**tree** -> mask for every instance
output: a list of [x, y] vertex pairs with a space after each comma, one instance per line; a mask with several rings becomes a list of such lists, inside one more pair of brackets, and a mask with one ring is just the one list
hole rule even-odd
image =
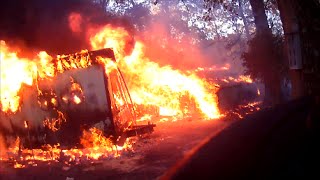
[[[161, 7], [161, 12], [165, 12], [165, 18], [172, 17], [169, 22], [173, 22], [167, 27], [174, 30], [178, 26], [181, 30], [181, 21], [173, 21], [173, 19], [178, 20], [180, 15], [186, 25], [184, 29], [190, 30], [193, 26], [195, 31], [206, 34], [206, 39], [215, 38], [215, 40], [224, 40], [231, 34], [237, 34], [229, 44], [233, 46], [244, 42], [243, 39], [249, 40], [255, 31], [255, 37], [249, 43], [252, 47], [243, 55], [244, 63], [248, 70], [247, 73], [251, 75], [255, 78], [260, 79], [264, 82], [266, 95], [265, 100], [265, 104], [275, 104], [281, 102], [281, 72], [284, 68], [282, 59], [282, 39], [280, 36], [274, 37], [267, 18], [266, 11], [266, 7], [271, 8], [275, 8], [274, 4], [275, 0], [268, 0], [266, 4], [261, 0], [231, 0], [227, 1], [217, 0], [204, 0], [205, 4], [205, 9], [199, 9], [199, 2], [192, 1], [157, 1], [156, 5]], [[134, 3], [123, 12], [131, 17], [138, 11], [135, 10], [138, 5], [142, 8], [150, 9], [155, 4], [142, 2], [136, 3], [129, 1]], [[170, 11], [173, 7], [179, 11], [178, 16], [176, 12]], [[202, 20], [197, 17], [201, 12], [204, 17]], [[243, 44], [239, 46], [244, 50], [246, 46]], [[152, 21], [151, 13], [148, 18]], [[147, 21], [143, 20], [144, 25]], [[135, 21], [140, 18], [134, 18]], [[253, 56], [247, 53], [255, 54]], [[254, 23], [255, 28], [252, 27]], [[142, 7], [140, 4], [144, 4]], [[250, 10], [250, 4], [252, 8]], [[174, 37], [180, 37], [176, 35]]]
[[[254, 38], [248, 43], [251, 45], [250, 48], [254, 49], [249, 52], [256, 54], [256, 59], [244, 58], [244, 65], [247, 65], [249, 73], [255, 75], [259, 78], [261, 78], [265, 85], [265, 98], [264, 100], [265, 104], [275, 104], [280, 103], [282, 99], [281, 94], [281, 65], [284, 63], [281, 63], [282, 59], [281, 54], [283, 52], [277, 52], [276, 46], [277, 38], [273, 37], [272, 31], [268, 24], [267, 16], [265, 12], [265, 6], [263, 0], [250, 0], [251, 5], [255, 23], [256, 27], [256, 34]], [[257, 62], [250, 62], [252, 61], [259, 61]], [[253, 51], [259, 51], [257, 52]]]
[[243, 0], [238, 0], [239, 8], [239, 14], [243, 22], [246, 35], [246, 38], [249, 39], [250, 39], [250, 34], [248, 22], [246, 17], [245, 17], [243, 4], [244, 4]]
[[[249, 41], [249, 49], [242, 56], [244, 66], [246, 66], [247, 70], [247, 74], [249, 74], [254, 78], [261, 79], [265, 86], [265, 96], [264, 103], [268, 105], [276, 104], [282, 101], [281, 92], [281, 72], [284, 68], [283, 66], [284, 64], [282, 60], [282, 51], [278, 48], [283, 46], [281, 44], [282, 42], [281, 37], [274, 37], [271, 29], [269, 26], [268, 19], [266, 14], [264, 0], [249, 0], [252, 9], [252, 13], [254, 18], [255, 30], [255, 34], [254, 38]], [[228, 11], [235, 12], [241, 16], [241, 8], [239, 8], [239, 12], [234, 10], [237, 0], [226, 1], [218, 0], [205, 0], [205, 3], [211, 5], [206, 7], [210, 9], [217, 4], [222, 4]], [[240, 7], [243, 4], [239, 3]]]
[[249, 47], [247, 51], [242, 54], [243, 64], [247, 68], [247, 72], [251, 77], [260, 79], [264, 82], [265, 86], [265, 97], [264, 102], [266, 105], [277, 104], [283, 100], [281, 89], [281, 81], [284, 74], [287, 70], [287, 65], [284, 60], [283, 45], [284, 44], [283, 37], [274, 35], [269, 37], [264, 34], [257, 35], [248, 42]]
[[277, 0], [279, 5], [280, 15], [282, 21], [285, 34], [286, 46], [288, 60], [290, 64], [290, 72], [293, 89], [293, 97], [296, 98], [308, 94], [312, 94], [319, 95], [320, 91], [320, 65], [319, 61], [320, 55], [320, 47], [319, 43], [320, 35], [320, 2], [315, 0], [304, 1], [300, 0]]

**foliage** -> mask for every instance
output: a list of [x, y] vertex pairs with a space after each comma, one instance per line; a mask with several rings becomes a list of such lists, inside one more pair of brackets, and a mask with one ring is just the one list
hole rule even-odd
[[[285, 60], [284, 53], [284, 40], [282, 36], [278, 35], [274, 35], [271, 37], [265, 34], [257, 35], [248, 42], [249, 47], [247, 52], [244, 52], [241, 57], [243, 64], [247, 69], [245, 73], [250, 75], [254, 78], [263, 80], [268, 77], [271, 73], [280, 76], [286, 73], [288, 69], [288, 64]], [[266, 51], [267, 48], [270, 51]], [[268, 52], [272, 52], [271, 54]], [[260, 43], [265, 42], [267, 43]]]
[[[254, 20], [251, 7], [249, 0], [204, 0], [204, 7], [207, 11], [204, 16], [205, 21], [210, 21], [214, 20], [215, 16], [214, 12], [218, 9], [222, 9], [227, 12], [228, 16], [224, 16], [224, 18], [227, 18], [229, 23], [233, 21], [233, 26], [238, 26], [243, 32], [243, 28], [249, 28], [251, 35], [254, 30]], [[278, 9], [276, 0], [265, 0], [265, 10], [268, 20], [269, 26], [274, 34], [279, 34], [283, 35], [282, 23], [280, 17], [280, 13]], [[247, 21], [247, 25], [245, 22], [243, 21]]]

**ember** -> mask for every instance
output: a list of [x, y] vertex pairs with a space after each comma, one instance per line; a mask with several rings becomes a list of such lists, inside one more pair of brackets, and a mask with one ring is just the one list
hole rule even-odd
[[241, 75], [239, 77], [235, 78], [230, 76], [226, 78], [225, 78], [221, 80], [227, 83], [234, 82], [238, 83], [239, 82], [253, 83], [252, 82], [254, 81], [249, 77], [251, 76], [247, 76]]

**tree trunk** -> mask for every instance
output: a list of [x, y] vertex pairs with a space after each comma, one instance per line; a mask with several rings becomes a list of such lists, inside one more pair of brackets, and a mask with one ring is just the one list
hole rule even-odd
[[256, 26], [256, 30], [257, 34], [266, 33], [271, 35], [272, 33], [271, 29], [269, 27], [267, 17], [265, 12], [264, 1], [262, 0], [250, 0], [250, 3], [252, 8], [252, 12], [254, 17], [254, 21]]
[[256, 38], [260, 38], [260, 42], [264, 48], [264, 55], [269, 57], [257, 57], [257, 61], [261, 60], [264, 67], [264, 72], [262, 72], [262, 79], [265, 85], [265, 94], [264, 103], [267, 105], [272, 105], [280, 103], [282, 99], [281, 96], [281, 80], [279, 71], [276, 67], [277, 62], [275, 62], [276, 58], [273, 52], [273, 44], [272, 31], [269, 27], [267, 17], [265, 12], [264, 1], [262, 0], [250, 0], [251, 5], [253, 14], [256, 27]]
[[277, 0], [280, 12], [280, 16], [282, 21], [285, 34], [288, 58], [290, 67], [291, 78], [293, 89], [293, 98], [299, 97], [307, 94], [320, 95], [320, 65], [319, 61], [320, 57], [320, 46], [319, 42], [320, 36], [320, 2], [316, 0], [311, 0], [307, 1], [303, 0]]
[[243, 0], [238, 0], [239, 8], [239, 14], [242, 19], [243, 23], [244, 23], [244, 27], [246, 35], [246, 37], [249, 41], [250, 37], [249, 28], [247, 18], [245, 16], [243, 10], [244, 12], [243, 5]]
[[297, 6], [292, 4], [292, 0], [278, 0], [278, 6], [280, 13], [280, 17], [282, 22], [285, 35], [285, 48], [287, 55], [287, 62], [289, 63], [290, 69], [289, 75], [290, 75], [292, 87], [291, 98], [293, 99], [301, 97], [304, 93], [303, 89], [302, 74], [301, 69], [302, 71], [302, 61], [300, 39], [301, 39], [300, 35], [298, 19], [294, 10], [293, 6]]

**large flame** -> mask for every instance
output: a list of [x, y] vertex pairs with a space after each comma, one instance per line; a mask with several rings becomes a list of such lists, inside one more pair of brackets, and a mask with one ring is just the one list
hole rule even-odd
[[18, 111], [19, 105], [20, 97], [18, 93], [22, 85], [23, 84], [32, 85], [36, 74], [36, 64], [28, 59], [22, 59], [17, 57], [17, 52], [10, 52], [9, 49], [4, 41], [1, 41], [0, 47], [1, 71], [1, 84], [0, 88], [1, 88], [0, 94], [1, 98], [1, 110], [5, 112], [9, 111], [14, 112]]
[[[115, 63], [107, 59], [99, 58], [98, 62], [105, 66], [107, 74], [111, 68], [119, 67], [122, 71], [134, 103], [138, 105], [153, 105], [159, 107], [161, 115], [178, 116], [188, 114], [196, 114], [201, 116], [206, 119], [212, 119], [219, 118], [220, 114], [217, 106], [216, 87], [197, 76], [195, 73], [176, 70], [169, 66], [161, 66], [144, 55], [147, 47], [140, 41], [133, 42], [132, 38], [126, 30], [122, 28], [115, 28], [108, 25], [97, 30], [89, 31], [89, 39], [93, 50], [105, 48], [113, 48], [118, 63]], [[20, 90], [23, 84], [31, 86], [37, 87], [39, 95], [42, 93], [37, 84], [39, 78], [49, 80], [57, 74], [69, 69], [84, 68], [90, 66], [92, 62], [86, 58], [76, 59], [71, 59], [63, 55], [53, 58], [44, 51], [40, 52], [33, 59], [22, 58], [18, 56], [17, 52], [11, 51], [4, 41], [1, 41], [1, 104], [1, 111], [5, 113], [15, 113], [19, 111], [21, 94]], [[106, 151], [113, 152], [113, 156], [118, 156], [118, 150], [132, 148], [129, 143], [122, 147], [113, 146], [109, 139], [103, 137], [101, 132], [95, 128], [88, 131], [83, 132], [83, 137], [79, 137], [85, 149], [81, 150], [77, 149], [63, 150], [59, 149], [59, 146], [50, 146], [48, 151], [38, 150], [25, 150], [26, 154], [32, 155], [24, 158], [36, 160], [56, 160], [61, 158], [61, 152], [72, 159], [79, 157], [84, 157], [95, 159], [106, 155]], [[65, 120], [63, 114], [58, 112], [60, 119], [43, 119], [43, 125], [47, 127], [53, 131], [57, 130], [55, 124]], [[82, 99], [75, 95], [73, 98], [61, 97], [64, 101], [73, 100], [76, 104], [81, 103]], [[12, 150], [8, 149], [14, 154], [19, 148], [17, 143]], [[30, 127], [25, 122], [24, 126], [27, 130]], [[53, 95], [52, 104], [56, 101]], [[85, 53], [89, 50], [84, 50], [80, 53]], [[21, 167], [18, 163], [16, 167]], [[44, 102], [45, 105], [50, 102]]]
[[[216, 89], [208, 83], [200, 78], [194, 73], [184, 73], [178, 70], [175, 70], [168, 66], [161, 67], [156, 63], [149, 60], [144, 54], [145, 47], [142, 42], [138, 41], [134, 44], [132, 53], [126, 56], [126, 51], [128, 48], [129, 33], [122, 28], [113, 28], [108, 25], [89, 37], [93, 49], [113, 48], [118, 61], [118, 64], [122, 70], [127, 81], [133, 100], [136, 104], [152, 104], [160, 107], [160, 112], [170, 112], [171, 115], [179, 115], [183, 114], [185, 110], [182, 99], [186, 96], [193, 99], [196, 104], [195, 111], [199, 110], [207, 118], [218, 118], [220, 115], [217, 106], [217, 99], [215, 95]], [[62, 56], [58, 56], [58, 69], [54, 69], [51, 56], [44, 52], [40, 52], [34, 61], [17, 57], [17, 53], [9, 52], [5, 43], [1, 40], [1, 57], [2, 61], [1, 70], [1, 78], [2, 82], [1, 91], [1, 105], [2, 111], [7, 111], [16, 112], [19, 107], [19, 91], [23, 83], [31, 85], [38, 74], [41, 78], [52, 77], [58, 72], [63, 72], [63, 69], [69, 69], [89, 66], [91, 62], [86, 62], [82, 60], [77, 64], [74, 62], [66, 63]], [[100, 62], [105, 64], [105, 61]]]
[[[217, 105], [217, 97], [215, 96], [216, 88], [208, 83], [204, 80], [199, 78], [195, 73], [184, 73], [181, 71], [172, 69], [170, 66], [163, 66], [163, 67], [144, 56], [145, 48], [142, 42], [138, 41], [135, 42], [132, 53], [126, 57], [124, 50], [128, 47], [126, 47], [129, 36], [128, 32], [121, 28], [114, 29], [109, 25], [104, 27], [93, 36], [90, 38], [92, 47], [94, 49], [109, 48], [113, 48], [116, 53], [118, 63], [123, 72], [128, 84], [129, 89], [134, 102], [137, 104], [141, 104], [145, 105], [149, 104], [159, 106], [161, 115], [184, 115], [188, 109], [183, 105], [186, 103], [185, 96], [189, 99], [194, 99], [196, 106], [194, 111], [199, 111], [207, 118], [218, 118], [220, 115]], [[174, 61], [180, 61], [178, 59]]]

